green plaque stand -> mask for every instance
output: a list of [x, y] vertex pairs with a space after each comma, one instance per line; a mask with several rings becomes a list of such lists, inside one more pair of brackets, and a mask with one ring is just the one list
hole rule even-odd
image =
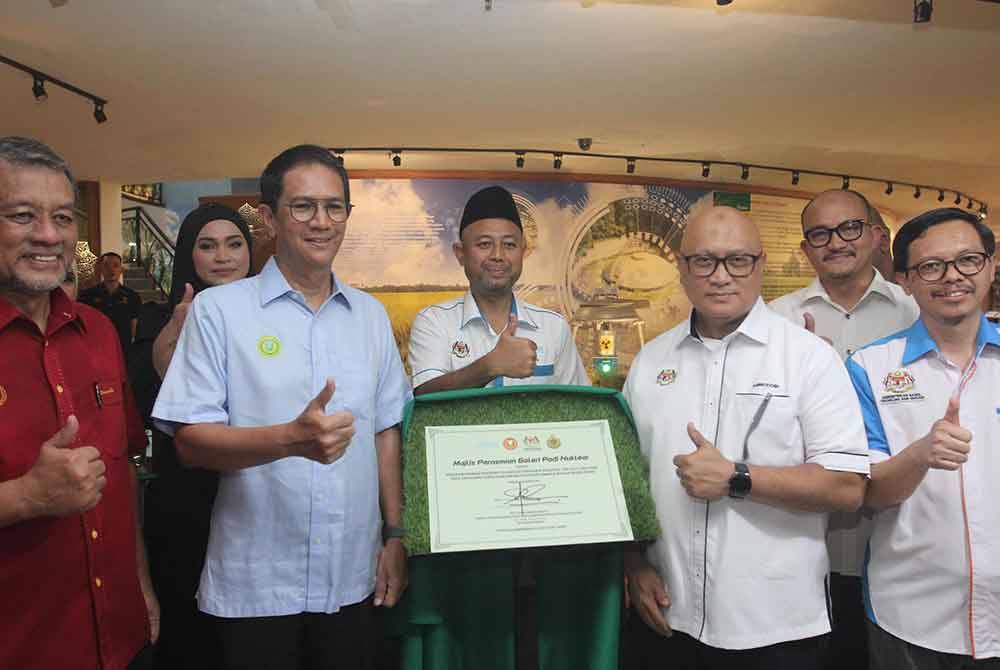
[[409, 555], [409, 588], [397, 607], [384, 613], [383, 629], [389, 636], [399, 637], [404, 670], [513, 670], [516, 665], [516, 565], [523, 555], [529, 555], [537, 585], [538, 657], [540, 670], [611, 670], [618, 667], [620, 620], [623, 582], [621, 545], [612, 544], [430, 555], [429, 527], [424, 430], [426, 426], [521, 423], [608, 419], [635, 540], [653, 540], [659, 533], [646, 468], [630, 413], [620, 393], [604, 388], [538, 385], [456, 391], [420, 396], [406, 408], [403, 429], [404, 524], [409, 532], [405, 542]]

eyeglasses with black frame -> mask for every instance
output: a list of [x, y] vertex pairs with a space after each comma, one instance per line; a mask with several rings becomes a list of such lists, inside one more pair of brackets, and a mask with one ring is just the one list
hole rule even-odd
[[940, 281], [947, 273], [949, 265], [954, 266], [957, 272], [965, 277], [974, 276], [983, 270], [989, 257], [985, 252], [970, 252], [961, 255], [954, 259], [949, 261], [934, 258], [925, 260], [913, 266], [906, 268], [907, 275], [913, 270], [923, 280], [929, 282]]
[[850, 219], [842, 222], [836, 226], [832, 227], [816, 227], [804, 232], [804, 238], [809, 245], [814, 248], [820, 248], [828, 245], [834, 232], [835, 232], [840, 239], [846, 242], [857, 240], [863, 235], [867, 222], [861, 219]]
[[298, 223], [307, 223], [313, 220], [317, 214], [320, 206], [322, 206], [327, 216], [335, 223], [345, 223], [354, 206], [339, 200], [319, 200], [304, 198], [297, 198], [286, 204], [292, 217]]
[[687, 264], [690, 272], [694, 277], [705, 278], [712, 276], [716, 271], [720, 263], [724, 266], [729, 275], [734, 278], [745, 278], [752, 274], [759, 259], [763, 257], [763, 254], [733, 254], [723, 257], [719, 257], [706, 254], [694, 254], [681, 256]]

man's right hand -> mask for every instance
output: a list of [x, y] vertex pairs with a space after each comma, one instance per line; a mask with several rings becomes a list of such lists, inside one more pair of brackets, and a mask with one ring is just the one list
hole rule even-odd
[[952, 397], [949, 401], [945, 415], [933, 424], [928, 434], [923, 439], [923, 448], [924, 461], [929, 468], [955, 471], [968, 460], [968, 455], [971, 449], [972, 433], [959, 424], [959, 401], [957, 397]]
[[529, 339], [515, 336], [518, 321], [516, 316], [511, 313], [507, 327], [500, 335], [496, 347], [488, 355], [491, 375], [513, 378], [526, 378], [533, 375], [537, 360], [537, 346], [535, 342]]
[[78, 418], [70, 414], [65, 425], [42, 445], [35, 463], [22, 479], [24, 496], [32, 510], [31, 516], [66, 516], [85, 512], [95, 507], [100, 500], [107, 482], [105, 465], [98, 450], [92, 446], [72, 447], [79, 428]]
[[628, 599], [646, 625], [655, 632], [664, 637], [670, 637], [673, 633], [661, 609], [669, 606], [670, 601], [661, 578], [653, 566], [636, 552], [626, 563], [626, 573], [628, 588]]
[[325, 464], [330, 464], [342, 457], [355, 433], [353, 416], [349, 410], [338, 411], [328, 415], [326, 411], [326, 406], [335, 393], [335, 381], [329, 378], [324, 387], [314, 399], [310, 401], [303, 412], [290, 424], [294, 454]]

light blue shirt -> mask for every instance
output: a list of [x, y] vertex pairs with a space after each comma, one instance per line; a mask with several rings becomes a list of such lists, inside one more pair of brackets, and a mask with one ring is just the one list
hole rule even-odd
[[267, 426], [293, 421], [322, 388], [329, 376], [337, 385], [327, 412], [347, 408], [354, 414], [356, 434], [342, 458], [327, 466], [298, 456], [222, 474], [213, 512], [208, 550], [198, 595], [200, 610], [221, 617], [277, 616], [306, 612], [333, 612], [364, 599], [374, 590], [376, 557], [381, 544], [375, 434], [401, 423], [403, 408], [412, 395], [384, 308], [370, 295], [335, 281], [332, 294], [314, 314], [301, 293], [292, 289], [272, 258], [258, 276], [202, 291], [195, 298], [152, 413], [159, 427], [171, 434], [178, 424], [220, 423], [235, 426]]

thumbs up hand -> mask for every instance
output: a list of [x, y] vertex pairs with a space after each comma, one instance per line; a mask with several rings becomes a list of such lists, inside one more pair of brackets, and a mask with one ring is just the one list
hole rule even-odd
[[691, 454], [674, 456], [673, 462], [682, 485], [690, 496], [709, 501], [715, 501], [729, 494], [729, 481], [735, 470], [734, 464], [722, 456], [721, 452], [696, 429], [693, 423], [688, 423], [687, 431], [695, 449]]
[[325, 385], [318, 395], [311, 400], [303, 411], [290, 425], [292, 432], [293, 454], [324, 464], [330, 464], [342, 457], [355, 433], [353, 415], [347, 409], [327, 414], [326, 407], [334, 395], [336, 388], [334, 380], [328, 379]]
[[537, 360], [537, 346], [535, 342], [529, 339], [515, 336], [518, 323], [517, 316], [511, 314], [507, 326], [500, 336], [496, 346], [487, 356], [487, 363], [491, 376], [503, 376], [513, 378], [526, 378], [533, 375]]
[[951, 397], [944, 416], [933, 424], [928, 434], [917, 443], [921, 448], [922, 461], [930, 468], [955, 471], [968, 460], [968, 455], [971, 449], [972, 433], [960, 425], [959, 418], [960, 403], [958, 397]]
[[107, 483], [105, 474], [106, 468], [99, 451], [93, 446], [73, 446], [79, 429], [78, 419], [72, 414], [64, 426], [41, 445], [35, 464], [21, 480], [23, 497], [29, 506], [31, 516], [65, 516], [82, 513], [95, 507], [101, 499], [102, 492]]

